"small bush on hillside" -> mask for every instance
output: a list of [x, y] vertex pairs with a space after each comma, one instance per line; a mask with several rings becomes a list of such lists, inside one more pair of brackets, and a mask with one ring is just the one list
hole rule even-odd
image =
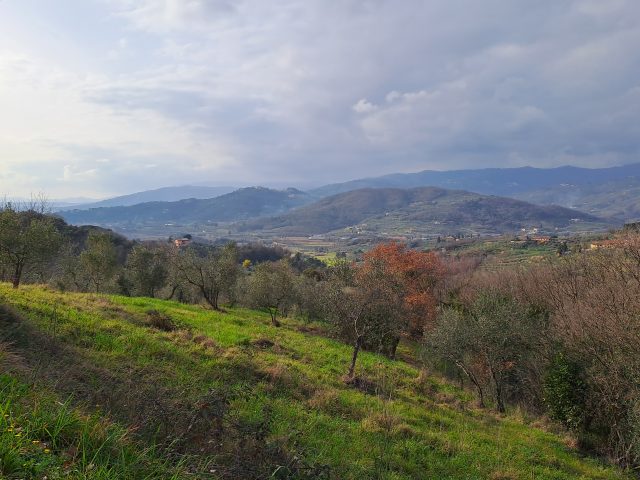
[[586, 386], [579, 365], [569, 360], [562, 354], [558, 354], [554, 359], [550, 367], [544, 382], [544, 400], [549, 412], [550, 416], [572, 430], [576, 430], [583, 424], [585, 414]]
[[174, 331], [177, 327], [171, 317], [156, 310], [150, 310], [146, 312], [147, 314], [147, 320], [150, 326], [156, 329], [168, 332]]

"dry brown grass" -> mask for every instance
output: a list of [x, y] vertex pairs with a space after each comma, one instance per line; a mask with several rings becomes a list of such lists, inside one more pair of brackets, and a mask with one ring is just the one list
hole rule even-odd
[[10, 343], [0, 341], [0, 372], [25, 372], [28, 368], [25, 363], [23, 358], [19, 355], [12, 351]]
[[373, 412], [362, 420], [361, 423], [363, 430], [374, 433], [377, 432], [391, 432], [400, 427], [402, 421], [400, 417], [388, 411], [385, 410], [380, 412]]
[[147, 316], [146, 323], [153, 328], [163, 331], [167, 332], [171, 332], [177, 329], [177, 327], [175, 323], [171, 317], [167, 315], [156, 310], [149, 310], [146, 312]]

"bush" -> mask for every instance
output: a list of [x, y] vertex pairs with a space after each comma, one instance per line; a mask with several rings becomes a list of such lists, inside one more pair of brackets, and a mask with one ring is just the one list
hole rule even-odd
[[553, 359], [544, 381], [544, 400], [551, 418], [558, 421], [571, 430], [577, 430], [584, 424], [585, 410], [585, 404], [587, 393], [586, 385], [583, 379], [581, 368], [575, 363], [567, 359], [561, 352]]

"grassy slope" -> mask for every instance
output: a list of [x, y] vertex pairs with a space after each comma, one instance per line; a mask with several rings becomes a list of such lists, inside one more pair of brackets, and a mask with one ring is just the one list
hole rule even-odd
[[[25, 286], [17, 292], [0, 283], [0, 303], [10, 306], [0, 316], [1, 336], [12, 341], [11, 354], [0, 358], [0, 367], [9, 373], [0, 377], [0, 409], [6, 417], [0, 418], [0, 467], [9, 478], [42, 478], [28, 472], [47, 471], [51, 480], [57, 471], [77, 471], [77, 478], [253, 478], [377, 478], [611, 479], [624, 477], [620, 472], [579, 456], [554, 435], [512, 418], [501, 418], [473, 408], [471, 400], [465, 393], [436, 379], [422, 377], [414, 367], [364, 352], [359, 365], [361, 376], [368, 378], [367, 388], [357, 389], [340, 382], [351, 352], [347, 346], [304, 331], [310, 328], [288, 319], [280, 330], [270, 326], [267, 315], [237, 308], [223, 314], [188, 305], [149, 299], [59, 293], [38, 287]], [[170, 316], [180, 328], [168, 333], [149, 326], [147, 312], [151, 308]], [[173, 454], [163, 457], [140, 446], [153, 437]], [[71, 419], [62, 437], [51, 427], [59, 416]], [[136, 467], [129, 462], [138, 454], [143, 459]], [[75, 410], [63, 401], [73, 394]], [[22, 428], [20, 437], [15, 437], [15, 428]]]

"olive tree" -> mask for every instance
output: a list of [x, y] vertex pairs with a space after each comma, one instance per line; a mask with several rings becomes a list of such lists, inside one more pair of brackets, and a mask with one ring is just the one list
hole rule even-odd
[[116, 248], [111, 237], [108, 233], [96, 231], [91, 231], [87, 237], [86, 248], [79, 256], [78, 265], [82, 273], [96, 292], [100, 292], [109, 281], [113, 279], [118, 269], [118, 256]]
[[272, 325], [277, 327], [281, 325], [278, 319], [278, 315], [289, 307], [295, 299], [295, 288], [296, 284], [294, 274], [289, 264], [284, 260], [276, 262], [267, 262], [257, 265], [248, 280], [247, 293], [247, 299], [250, 306], [267, 310], [270, 314]]
[[168, 275], [168, 254], [165, 248], [155, 247], [139, 244], [134, 247], [128, 256], [125, 267], [126, 276], [132, 287], [135, 294], [151, 297], [155, 297], [156, 293], [165, 285]]
[[427, 337], [426, 342], [429, 352], [459, 368], [469, 379], [477, 390], [480, 404], [484, 404], [484, 390], [490, 389], [498, 412], [505, 412], [505, 397], [507, 389], [521, 380], [526, 369], [528, 360], [535, 350], [538, 336], [543, 334], [546, 324], [540, 312], [532, 310], [503, 293], [489, 290], [481, 292], [471, 304], [465, 308], [446, 310], [441, 316], [435, 328]]
[[240, 267], [238, 263], [238, 252], [235, 243], [230, 243], [221, 248], [210, 249], [205, 253], [197, 251], [194, 247], [173, 253], [172, 261], [175, 279], [194, 287], [214, 310], [220, 311], [220, 298], [222, 294], [230, 295], [237, 280]]
[[18, 288], [25, 270], [49, 262], [60, 248], [62, 239], [56, 227], [54, 218], [44, 213], [42, 208], [37, 210], [33, 207], [27, 210], [20, 210], [9, 204], [0, 207], [0, 263], [9, 269], [11, 281], [14, 288]]
[[357, 268], [342, 262], [332, 269], [326, 289], [326, 301], [327, 316], [333, 325], [339, 337], [352, 345], [353, 349], [347, 375], [348, 381], [354, 378], [357, 359], [361, 349], [367, 347], [383, 353], [390, 342], [393, 342], [405, 324], [402, 320], [402, 298], [400, 286], [392, 276], [386, 275], [385, 271], [375, 263], [366, 268]]

